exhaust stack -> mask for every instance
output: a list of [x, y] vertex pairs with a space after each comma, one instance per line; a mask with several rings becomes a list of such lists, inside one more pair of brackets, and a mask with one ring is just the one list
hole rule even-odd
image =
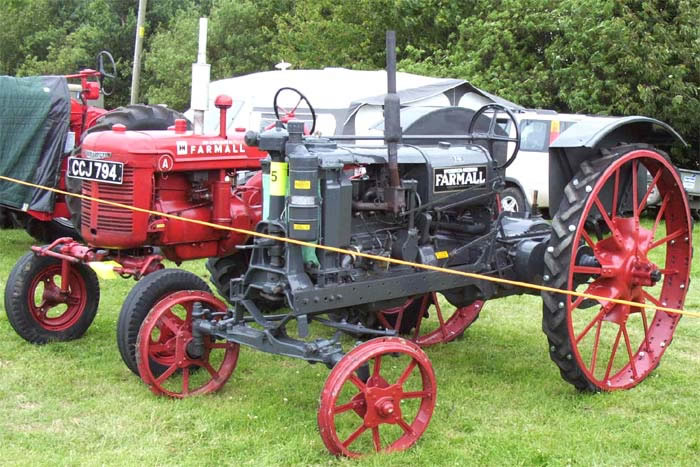
[[210, 65], [206, 63], [206, 54], [207, 32], [208, 21], [207, 18], [200, 18], [199, 23], [199, 38], [197, 62], [192, 64], [192, 77], [191, 106], [194, 112], [194, 134], [204, 134], [204, 112], [208, 109], [209, 99]]
[[384, 194], [390, 209], [397, 213], [406, 205], [401, 187], [398, 166], [398, 144], [401, 140], [402, 134], [400, 123], [400, 98], [396, 91], [396, 38], [395, 31], [387, 31], [386, 36], [387, 78], [387, 93], [384, 100], [384, 111], [385, 127], [384, 140], [388, 150], [388, 161], [390, 177], [390, 185]]

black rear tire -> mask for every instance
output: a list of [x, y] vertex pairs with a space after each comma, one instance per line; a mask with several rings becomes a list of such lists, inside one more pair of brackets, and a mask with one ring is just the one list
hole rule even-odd
[[209, 258], [206, 263], [206, 267], [210, 274], [210, 280], [215, 287], [218, 293], [228, 302], [230, 302], [230, 280], [239, 277], [244, 274], [247, 269], [249, 261], [248, 255], [244, 252], [237, 252], [232, 255], [224, 257], [219, 257]]
[[[196, 290], [210, 292], [208, 285], [198, 276], [188, 271], [177, 269], [163, 269], [150, 274], [139, 281], [132, 289], [124, 302], [119, 315], [117, 327], [117, 342], [120, 354], [125, 364], [134, 374], [139, 375], [136, 356], [136, 347], [138, 335], [141, 325], [152, 308], [164, 297], [178, 291], [187, 290]], [[154, 374], [159, 374], [165, 371], [166, 367], [151, 361], [151, 369]]]
[[43, 244], [49, 244], [59, 238], [68, 237], [79, 240], [81, 239], [80, 235], [74, 228], [70, 219], [64, 218], [55, 218], [49, 221], [44, 221], [25, 215], [23, 223], [23, 227], [27, 233], [39, 242]]

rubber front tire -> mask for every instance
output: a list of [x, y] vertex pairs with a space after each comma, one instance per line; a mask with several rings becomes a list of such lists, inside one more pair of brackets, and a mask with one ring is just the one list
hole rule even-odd
[[[196, 290], [210, 292], [208, 285], [198, 276], [188, 271], [177, 269], [162, 269], [146, 276], [138, 282], [128, 295], [120, 311], [117, 327], [117, 342], [120, 354], [125, 364], [134, 374], [139, 375], [136, 356], [136, 347], [139, 330], [146, 317], [153, 307], [164, 297], [176, 292], [184, 290]], [[152, 372], [156, 374], [165, 370], [166, 368], [152, 361]]]
[[15, 331], [24, 339], [34, 344], [43, 344], [53, 341], [66, 341], [79, 338], [85, 333], [95, 318], [100, 298], [99, 282], [94, 271], [84, 264], [74, 264], [70, 266], [69, 292], [65, 297], [57, 293], [61, 286], [55, 282], [61, 274], [61, 260], [47, 256], [37, 256], [32, 251], [22, 257], [13, 268], [8, 278], [5, 290], [4, 303], [9, 322]]

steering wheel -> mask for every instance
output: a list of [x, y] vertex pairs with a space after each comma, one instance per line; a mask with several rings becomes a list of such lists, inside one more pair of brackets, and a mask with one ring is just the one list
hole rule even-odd
[[[304, 101], [310, 110], [312, 117], [312, 125], [309, 134], [313, 134], [316, 126], [317, 117], [315, 111], [307, 97], [302, 94], [299, 90], [291, 87], [282, 87], [274, 94], [273, 106], [276, 118], [284, 123], [286, 123], [295, 117], [295, 112], [302, 101]], [[288, 110], [282, 107], [277, 104], [278, 98], [281, 92], [287, 90], [296, 93], [299, 97], [299, 99], [292, 109]], [[284, 117], [280, 117], [280, 110], [284, 113]]]
[[[104, 96], [110, 96], [114, 91], [114, 81], [111, 82], [112, 86], [107, 90], [104, 85], [104, 78], [109, 78], [113, 80], [115, 79], [117, 74], [116, 65], [113, 57], [110, 52], [103, 50], [97, 56], [97, 69], [99, 72], [99, 78], [100, 87]], [[111, 68], [112, 73], [106, 73], [104, 64], [105, 56], [108, 61]]]
[[[520, 147], [520, 133], [518, 124], [512, 112], [502, 104], [490, 103], [481, 107], [473, 116], [468, 129], [468, 133], [472, 141], [477, 140], [487, 140], [489, 153], [493, 158], [494, 152], [494, 143], [501, 142], [507, 143], [512, 142], [516, 144], [513, 153], [502, 166], [497, 167], [497, 170], [504, 170], [514, 162]], [[507, 135], [497, 134], [497, 118], [498, 112], [504, 112], [510, 121], [512, 121], [515, 129], [515, 137], [510, 137]], [[485, 133], [475, 133], [474, 130], [480, 118], [488, 111], [493, 111], [493, 116], [490, 120], [488, 131]]]

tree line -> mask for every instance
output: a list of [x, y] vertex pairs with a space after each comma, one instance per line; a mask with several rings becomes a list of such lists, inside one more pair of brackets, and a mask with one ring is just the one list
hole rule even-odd
[[[423, 74], [464, 79], [485, 90], [528, 107], [578, 113], [651, 116], [671, 124], [692, 146], [673, 155], [682, 166], [697, 168], [700, 150], [700, 2], [689, 0], [406, 0], [149, 0], [141, 86], [142, 100], [183, 110], [189, 106], [190, 65], [196, 58], [198, 17], [209, 17], [208, 56], [213, 80], [270, 69], [284, 60], [298, 69], [332, 67], [371, 69], [384, 68], [384, 31], [389, 28], [397, 30], [399, 70]], [[111, 0], [4, 0], [0, 26], [0, 75], [70, 74], [83, 66], [94, 66], [95, 55], [102, 49], [111, 50], [117, 62], [120, 81], [117, 92], [106, 102], [111, 108], [129, 102], [137, 3]]]

